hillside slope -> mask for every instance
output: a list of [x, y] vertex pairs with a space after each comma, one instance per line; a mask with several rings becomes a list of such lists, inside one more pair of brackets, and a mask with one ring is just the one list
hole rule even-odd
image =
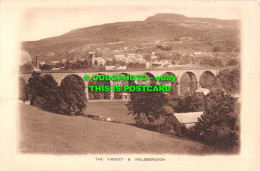
[[[221, 41], [232, 40], [239, 35], [239, 20], [222, 20], [206, 18], [196, 18], [186, 17], [182, 15], [174, 14], [156, 14], [156, 15], [149, 17], [144, 21], [119, 22], [93, 26], [84, 28], [78, 28], [71, 31], [60, 36], [48, 38], [36, 41], [22, 42], [22, 48], [30, 53], [31, 56], [40, 56], [42, 60], [59, 60], [63, 58], [73, 58], [76, 54], [71, 55], [71, 52], [80, 49], [80, 51], [85, 53], [100, 48], [110, 48], [111, 51], [122, 48], [126, 46], [130, 47], [133, 46], [142, 46], [145, 44], [154, 42], [158, 40], [165, 40], [169, 41], [174, 40], [177, 38], [191, 36], [195, 39], [201, 40], [214, 41], [219, 40]], [[123, 42], [122, 47], [116, 45], [116, 47], [111, 47], [104, 43], [117, 43], [119, 42]], [[53, 54], [51, 56], [47, 54]], [[99, 45], [96, 47], [92, 46]]]
[[42, 111], [32, 106], [21, 104], [20, 116], [21, 120], [20, 131], [20, 150], [24, 153], [40, 153], [63, 154], [73, 154], [108, 153], [155, 153], [162, 154], [160, 153], [183, 154], [202, 154], [209, 153], [209, 147], [194, 141], [173, 137], [159, 133], [146, 130], [127, 125], [94, 120], [81, 117], [73, 117]]

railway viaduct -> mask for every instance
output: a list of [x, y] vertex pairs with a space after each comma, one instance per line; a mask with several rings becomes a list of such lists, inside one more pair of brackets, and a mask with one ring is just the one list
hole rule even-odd
[[[154, 81], [158, 84], [165, 85], [170, 85], [174, 84], [175, 85], [175, 89], [170, 91], [175, 91], [178, 95], [182, 94], [181, 90], [181, 86], [180, 82], [183, 75], [187, 73], [190, 78], [190, 92], [194, 92], [200, 85], [200, 79], [204, 73], [206, 73], [216, 77], [219, 72], [222, 68], [212, 68], [192, 67], [185, 67], [185, 68], [163, 69], [153, 69], [131, 70], [120, 70], [102, 71], [70, 72], [41, 72], [42, 75], [49, 74], [53, 76], [53, 77], [59, 85], [66, 76], [73, 74], [79, 76], [84, 82], [86, 95], [88, 100], [93, 100], [89, 98], [89, 94], [91, 93], [89, 90], [89, 85], [91, 85], [90, 81], [84, 81], [84, 75], [88, 75], [91, 77], [91, 81], [93, 75], [118, 75], [122, 74], [127, 75], [142, 75], [146, 74], [149, 78], [164, 75], [172, 76], [176, 76], [176, 79], [174, 83], [168, 82], [167, 81], [163, 84], [159, 81], [155, 81], [155, 79], [148, 79], [149, 81], [153, 80]], [[114, 100], [114, 93], [112, 90], [112, 86], [117, 85], [118, 85], [118, 81], [112, 81], [112, 79], [109, 83], [110, 87], [110, 100]], [[20, 74], [20, 78], [21, 76], [27, 83], [30, 76], [31, 78], [31, 73], [28, 73], [24, 74]]]

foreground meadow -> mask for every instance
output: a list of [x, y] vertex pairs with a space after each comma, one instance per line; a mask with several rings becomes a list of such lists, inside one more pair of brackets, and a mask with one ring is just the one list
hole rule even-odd
[[[20, 104], [20, 151], [24, 153], [37, 153], [60, 154], [93, 154], [102, 153], [109, 154], [140, 153], [144, 153], [163, 154], [167, 153], [172, 154], [208, 154], [211, 150], [209, 147], [194, 141], [167, 135], [156, 132], [146, 130], [132, 126], [126, 124], [94, 120], [90, 118], [79, 116], [67, 116], [43, 111], [30, 105]], [[119, 114], [111, 115], [118, 120], [129, 122], [127, 121], [133, 122], [128, 117], [132, 116], [125, 113], [125, 120], [123, 116], [116, 118]], [[98, 110], [103, 111], [102, 115], [108, 115], [109, 111], [104, 112], [107, 104], [105, 105], [98, 105], [100, 106]], [[89, 110], [94, 107], [97, 103], [88, 103]], [[111, 110], [118, 111], [123, 115], [120, 110], [115, 110], [115, 108]], [[118, 108], [122, 108], [122, 106], [118, 106]]]

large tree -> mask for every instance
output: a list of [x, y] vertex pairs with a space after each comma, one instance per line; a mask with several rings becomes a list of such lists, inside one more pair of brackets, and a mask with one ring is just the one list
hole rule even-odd
[[62, 80], [59, 90], [59, 112], [62, 113], [72, 115], [78, 115], [83, 113], [83, 109], [86, 108], [86, 102], [87, 102], [85, 90], [85, 85], [83, 79], [76, 75], [71, 74]]
[[193, 136], [198, 140], [206, 144], [211, 145], [221, 150], [226, 151], [238, 150], [239, 140], [239, 106], [236, 99], [220, 90], [216, 90], [208, 94], [205, 98], [205, 113], [201, 117], [195, 127], [195, 132], [193, 132]]
[[167, 103], [167, 100], [164, 93], [160, 92], [154, 92], [142, 91], [140, 92], [131, 92], [130, 99], [129, 103], [127, 104], [128, 110], [129, 112], [133, 114], [137, 123], [140, 122], [142, 122], [142, 119], [147, 119], [149, 123], [150, 122], [153, 122], [161, 116], [165, 115], [166, 113], [164, 107]]
[[83, 113], [83, 110], [86, 106], [86, 102], [85, 85], [83, 81], [79, 76], [75, 75], [69, 75], [62, 81], [60, 87], [51, 75], [48, 74], [43, 76], [39, 73], [34, 72], [30, 78], [26, 87], [26, 97], [30, 101], [31, 105], [36, 106], [48, 111], [52, 112], [65, 114], [72, 115], [76, 114], [77, 115]]
[[52, 76], [48, 74], [43, 76], [40, 75], [40, 73], [34, 72], [33, 72], [32, 76], [29, 78], [28, 83], [26, 90], [26, 94], [28, 98], [28, 100], [30, 100], [31, 105], [36, 106], [48, 111], [55, 112], [57, 111], [58, 107], [57, 99], [58, 93], [58, 85], [57, 83]]

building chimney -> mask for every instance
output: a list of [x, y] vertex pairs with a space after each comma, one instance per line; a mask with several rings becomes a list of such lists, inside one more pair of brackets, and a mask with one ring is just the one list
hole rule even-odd
[[91, 61], [92, 59], [91, 63], [92, 61], [92, 66], [94, 66], [95, 58], [95, 56], [96, 52], [90, 52], [88, 53], [93, 55], [92, 56]]
[[92, 64], [94, 67], [95, 57], [95, 53], [93, 53], [92, 60]]
[[38, 56], [36, 56], [36, 69], [40, 68], [38, 66]]

